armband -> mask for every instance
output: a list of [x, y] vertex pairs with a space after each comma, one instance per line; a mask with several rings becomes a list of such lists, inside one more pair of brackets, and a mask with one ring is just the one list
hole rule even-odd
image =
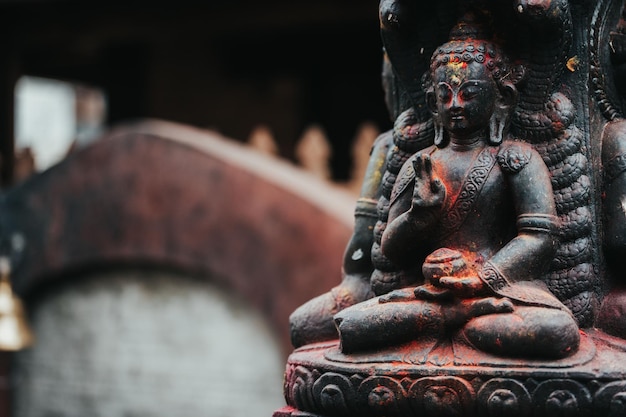
[[550, 233], [554, 233], [557, 229], [557, 220], [555, 216], [535, 213], [536, 214], [524, 214], [517, 217], [517, 228], [519, 232], [529, 232]]
[[373, 218], [378, 219], [377, 207], [378, 201], [374, 199], [366, 198], [359, 198], [356, 203], [354, 215], [356, 216], [369, 217]]

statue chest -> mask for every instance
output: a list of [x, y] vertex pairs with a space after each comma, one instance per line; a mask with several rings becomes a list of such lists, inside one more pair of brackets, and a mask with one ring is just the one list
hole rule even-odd
[[503, 236], [497, 236], [496, 230], [503, 230], [502, 225], [514, 223], [513, 197], [506, 176], [496, 161], [496, 154], [487, 150], [473, 154], [461, 153], [447, 153], [442, 152], [438, 155], [433, 154], [433, 169], [446, 187], [446, 194], [441, 211], [440, 224], [441, 239], [445, 239], [452, 236], [456, 239], [461, 236], [469, 241], [501, 241]]

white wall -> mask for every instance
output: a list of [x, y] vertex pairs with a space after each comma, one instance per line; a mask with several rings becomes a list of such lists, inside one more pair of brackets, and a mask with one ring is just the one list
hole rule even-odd
[[284, 405], [282, 394], [282, 378], [285, 364], [276, 340], [260, 316], [240, 301], [207, 283], [167, 273], [131, 271], [108, 276], [102, 274], [67, 285], [37, 301], [32, 310], [31, 322], [37, 339], [34, 347], [17, 355], [15, 413], [19, 417], [49, 416], [82, 417], [151, 416], [270, 417], [274, 411]]

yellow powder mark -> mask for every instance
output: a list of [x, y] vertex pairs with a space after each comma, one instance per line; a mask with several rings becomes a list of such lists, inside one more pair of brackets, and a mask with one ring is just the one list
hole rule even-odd
[[452, 71], [457, 72], [459, 71], [466, 66], [466, 63], [462, 62], [449, 62], [447, 65]]
[[449, 62], [447, 65], [447, 70], [449, 71], [450, 81], [455, 85], [460, 85], [462, 77], [462, 72], [468, 65], [464, 62]]

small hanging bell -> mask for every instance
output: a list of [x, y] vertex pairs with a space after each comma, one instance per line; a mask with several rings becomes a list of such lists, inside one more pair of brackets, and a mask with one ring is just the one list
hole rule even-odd
[[0, 351], [17, 351], [28, 347], [33, 344], [34, 338], [27, 321], [22, 301], [13, 292], [10, 280], [10, 262], [8, 258], [4, 257], [0, 257]]

